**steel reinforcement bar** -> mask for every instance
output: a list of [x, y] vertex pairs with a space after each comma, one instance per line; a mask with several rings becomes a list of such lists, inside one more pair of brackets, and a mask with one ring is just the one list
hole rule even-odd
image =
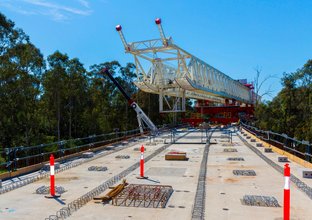
[[[111, 178], [82, 196], [67, 205], [67, 207], [61, 208], [58, 212], [57, 210], [56, 215], [51, 215], [47, 218], [44, 219], [47, 220], [62, 220], [67, 218], [71, 216], [74, 212], [78, 210], [83, 206], [85, 205], [95, 197], [102, 193], [111, 186], [115, 184], [132, 172], [140, 166], [140, 162], [137, 162], [123, 171]], [[166, 144], [158, 149], [154, 152], [145, 158], [145, 162], [147, 162], [173, 144], [171, 142], [170, 144]], [[190, 133], [188, 131], [187, 133], [178, 138], [179, 139]]]
[[204, 150], [203, 157], [201, 162], [199, 175], [198, 180], [197, 188], [193, 207], [192, 212], [192, 220], [202, 220], [204, 219], [205, 209], [205, 200], [206, 192], [205, 188], [206, 180], [207, 164], [209, 151], [210, 145], [210, 140], [212, 136], [214, 130], [209, 131], [211, 132], [208, 136], [206, 144]]
[[[242, 140], [244, 144], [261, 158], [268, 164], [276, 170], [283, 175], [284, 175], [284, 168], [280, 166], [267, 157], [260, 151], [250, 144], [243, 138], [242, 138], [240, 134], [237, 136]], [[297, 188], [303, 192], [311, 199], [312, 199], [312, 188], [307, 185], [295, 176], [296, 175], [291, 174], [290, 179], [296, 186]]]

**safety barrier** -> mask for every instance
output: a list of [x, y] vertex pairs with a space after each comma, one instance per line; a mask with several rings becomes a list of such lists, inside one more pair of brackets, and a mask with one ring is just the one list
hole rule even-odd
[[[54, 154], [57, 162], [60, 158], [61, 160], [68, 159], [74, 157], [80, 156], [82, 152], [100, 150], [104, 149], [103, 145], [106, 145], [117, 142], [127, 139], [135, 137], [142, 135], [141, 134], [139, 129], [134, 129], [132, 130], [118, 132], [118, 131], [105, 134], [95, 135], [90, 135], [86, 137], [66, 140], [46, 144], [42, 144], [34, 146], [22, 146], [9, 148], [5, 148], [0, 151], [0, 156], [6, 158], [6, 162], [0, 163], [0, 170], [8, 170], [8, 174], [7, 172], [6, 175], [1, 175], [0, 178], [11, 178], [9, 177], [20, 175], [24, 173], [28, 173], [40, 168], [41, 164], [49, 160], [50, 154]], [[158, 125], [159, 132], [163, 132], [174, 127], [172, 126], [174, 125], [164, 124], [162, 125]], [[175, 126], [175, 128], [186, 126], [185, 124], [180, 124]], [[26, 172], [21, 171], [24, 167], [30, 168], [25, 171]], [[149, 132], [145, 130], [144, 134], [148, 134]], [[32, 170], [31, 166], [35, 166]]]
[[307, 141], [300, 141], [293, 138], [289, 137], [285, 134], [281, 134], [270, 131], [265, 131], [257, 128], [253, 126], [248, 125], [244, 123], [241, 123], [240, 126], [260, 139], [279, 148], [300, 158], [305, 160], [306, 161], [311, 163], [312, 161], [312, 145]]
[[50, 154], [54, 154], [56, 158], [62, 158], [64, 159], [68, 157], [68, 155], [73, 155], [79, 153], [79, 152], [97, 148], [99, 146], [120, 141], [124, 140], [124, 139], [133, 137], [140, 134], [140, 129], [135, 129], [127, 131], [119, 132], [114, 132], [105, 134], [97, 135], [91, 135], [86, 137], [60, 141], [47, 144], [42, 144], [34, 146], [23, 146], [8, 148], [4, 148], [4, 151], [1, 151], [2, 156], [6, 158], [6, 162], [0, 164], [0, 169], [8, 169], [9, 172], [12, 172], [18, 169], [23, 167], [27, 167], [34, 164], [39, 164], [49, 160]]
[[[2, 194], [8, 192], [26, 185], [50, 176], [50, 173], [48, 172], [43, 172], [45, 173], [40, 173], [37, 175], [24, 180], [5, 186], [4, 185], [1, 189], [0, 187], [0, 194]], [[113, 149], [115, 150], [110, 152], [106, 152], [103, 154], [99, 154], [95, 156], [92, 158], [85, 159], [82, 161], [76, 161], [65, 165], [55, 170], [55, 173], [63, 172], [64, 171], [80, 165], [83, 163], [89, 162], [103, 156], [111, 154], [119, 151], [123, 149], [131, 147], [135, 145], [135, 143], [131, 143], [133, 144], [128, 144], [128, 146], [122, 146], [117, 149]]]

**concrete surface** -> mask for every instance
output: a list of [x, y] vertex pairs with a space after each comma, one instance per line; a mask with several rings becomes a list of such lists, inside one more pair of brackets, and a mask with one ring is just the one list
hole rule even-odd
[[[224, 136], [224, 132], [215, 132], [213, 140], [216, 144], [211, 144], [208, 159], [206, 181], [205, 220], [242, 219], [278, 219], [282, 217], [283, 211], [282, 207], [262, 207], [242, 205], [240, 200], [246, 195], [274, 196], [281, 206], [283, 205], [283, 197], [284, 177], [253, 152], [234, 134], [232, 145]], [[180, 219], [191, 219], [194, 203], [200, 166], [205, 145], [201, 143], [201, 132], [193, 132], [183, 137], [146, 163], [145, 166], [147, 179], [137, 179], [139, 168], [129, 174], [126, 178], [128, 183], [137, 184], [152, 184], [171, 185], [174, 191], [165, 209], [126, 207], [119, 207], [92, 201], [88, 203], [73, 214], [69, 219], [112, 219], [116, 220], [129, 219]], [[4, 194], [0, 195], [0, 219], [43, 219], [55, 214], [58, 210], [105, 181], [139, 161], [141, 152], [133, 150], [147, 141], [142, 140], [134, 145], [118, 152], [107, 155], [57, 174], [56, 179], [56, 185], [64, 187], [66, 191], [58, 200], [47, 199], [42, 195], [35, 194], [35, 190], [41, 186], [49, 184], [49, 179], [44, 179]], [[291, 219], [312, 219], [311, 199], [291, 184]], [[187, 152], [188, 161], [165, 161], [166, 152], [177, 150]], [[312, 187], [312, 179], [302, 178], [302, 170], [307, 170], [294, 163], [290, 163], [292, 173], [308, 185]], [[257, 176], [235, 176], [232, 171], [236, 169], [256, 171]], [[156, 146], [146, 146], [145, 157], [165, 144], [158, 141]], [[92, 172], [87, 169], [91, 166], [105, 166], [109, 169], [104, 172]], [[265, 155], [276, 162], [279, 155], [275, 153], [264, 153], [264, 148], [256, 148], [262, 151]], [[245, 161], [228, 161], [227, 157], [243, 157]], [[129, 155], [131, 159], [115, 159], [116, 155]], [[230, 148], [237, 149], [237, 152], [224, 152], [224, 148]], [[253, 141], [252, 145], [257, 146]]]

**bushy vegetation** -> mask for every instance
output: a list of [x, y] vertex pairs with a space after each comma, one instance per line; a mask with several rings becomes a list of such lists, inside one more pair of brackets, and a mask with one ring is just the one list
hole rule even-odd
[[[101, 69], [105, 67], [111, 69], [112, 73], [123, 87], [142, 108], [155, 124], [170, 123], [171, 119], [175, 118], [173, 114], [160, 115], [158, 108], [158, 96], [138, 91], [132, 82], [135, 78], [135, 67], [131, 62], [122, 67], [118, 61], [104, 61], [99, 64], [94, 64], [87, 70], [78, 58], [71, 58], [65, 53], [56, 51], [45, 59], [38, 48], [32, 44], [29, 38], [22, 29], [16, 28], [13, 22], [0, 13], [0, 152], [4, 147], [22, 146], [28, 146], [61, 140], [87, 136], [93, 134], [111, 132], [116, 128], [123, 130], [138, 128], [137, 119], [135, 113], [128, 105], [121, 93], [115, 87], [110, 80], [99, 74]], [[284, 74], [282, 79], [283, 89], [272, 101], [258, 104], [256, 108], [256, 125], [262, 129], [285, 133], [292, 137], [312, 141], [312, 60], [309, 60], [302, 68], [293, 73]]]
[[0, 148], [19, 146], [28, 146], [61, 140], [87, 136], [93, 134], [111, 132], [116, 128], [122, 131], [138, 128], [136, 114], [128, 105], [124, 98], [110, 80], [99, 74], [100, 70], [105, 67], [111, 69], [113, 75], [125, 89], [139, 104], [144, 111], [151, 117], [155, 124], [166, 123], [167, 117], [159, 118], [158, 105], [158, 96], [139, 92], [133, 84], [135, 67], [131, 62], [125, 66], [121, 66], [118, 61], [103, 61], [103, 63], [92, 65], [88, 72], [78, 58], [71, 58], [65, 53], [56, 51], [45, 59], [38, 48], [32, 44], [28, 36], [20, 29], [15, 27], [15, 24], [0, 13], [0, 143]]
[[256, 125], [262, 129], [267, 130], [271, 130], [280, 133], [284, 133], [299, 140], [305, 140], [312, 143], [312, 60], [308, 60], [303, 67], [292, 73], [285, 73], [282, 79], [283, 88], [273, 100], [269, 102], [259, 104], [256, 109]]

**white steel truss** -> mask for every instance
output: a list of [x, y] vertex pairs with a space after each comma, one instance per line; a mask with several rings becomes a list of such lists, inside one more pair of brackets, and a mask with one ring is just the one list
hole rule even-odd
[[[173, 43], [172, 38], [166, 38], [159, 18], [155, 20], [159, 30], [161, 38], [128, 43], [125, 39], [119, 24], [116, 28], [118, 32], [125, 48], [126, 53], [133, 54], [135, 63], [137, 79], [134, 84], [145, 92], [159, 94], [160, 108], [160, 112], [176, 112], [185, 111], [185, 98], [202, 99], [220, 103], [224, 103], [226, 99], [232, 99], [247, 104], [252, 104], [252, 92], [249, 88], [201, 60]], [[176, 97], [172, 98], [173, 104], [170, 104], [167, 97]], [[147, 61], [150, 63], [149, 67], [143, 63]]]

